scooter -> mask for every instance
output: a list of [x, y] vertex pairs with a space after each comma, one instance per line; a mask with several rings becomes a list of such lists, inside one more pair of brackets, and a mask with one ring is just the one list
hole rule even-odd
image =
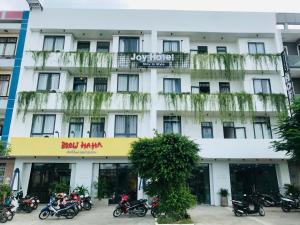
[[86, 210], [90, 210], [93, 204], [91, 198], [87, 193], [84, 197], [83, 195], [80, 196], [81, 200], [81, 204], [82, 208]]
[[[261, 216], [265, 216], [265, 212], [262, 205], [256, 197], [251, 197], [249, 198], [245, 193], [244, 195], [244, 199], [245, 200], [241, 201], [232, 200], [233, 211], [235, 215], [236, 216], [240, 216], [253, 214], [257, 214], [257, 213]], [[254, 208], [252, 210], [251, 208], [252, 204]]]
[[74, 218], [76, 214], [75, 213], [74, 206], [75, 208], [75, 203], [66, 205], [56, 203], [53, 199], [51, 199], [49, 204], [47, 204], [47, 206], [42, 209], [39, 215], [40, 220], [44, 220], [50, 216], [48, 215], [60, 217], [63, 216], [68, 219], [70, 219]]
[[283, 197], [280, 193], [276, 193], [274, 194], [262, 194], [261, 197], [261, 201], [264, 207], [268, 207], [281, 206], [282, 201], [281, 198]]
[[158, 197], [154, 197], [151, 203], [151, 215], [155, 218], [157, 218], [160, 214], [158, 209], [159, 203], [159, 199]]
[[139, 217], [144, 217], [146, 214], [148, 210], [147, 200], [146, 199], [142, 199], [135, 201], [129, 201], [129, 196], [125, 194], [124, 193], [121, 197], [121, 200], [114, 211], [113, 214], [114, 217], [118, 217], [122, 215], [123, 214], [136, 215]]
[[300, 202], [299, 197], [293, 196], [290, 194], [289, 196], [285, 197], [283, 197], [281, 198], [282, 202], [281, 207], [284, 212], [290, 212], [291, 209], [299, 209], [300, 207]]

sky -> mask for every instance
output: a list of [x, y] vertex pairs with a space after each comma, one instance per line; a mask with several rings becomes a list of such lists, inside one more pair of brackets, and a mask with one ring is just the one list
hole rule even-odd
[[[275, 12], [296, 12], [300, 13], [300, 0], [39, 0], [45, 8], [91, 8], [114, 9], [154, 9], [177, 10], [187, 10], [232, 11], [252, 11]], [[0, 11], [7, 10], [28, 10], [28, 6], [26, 0], [0, 0]]]

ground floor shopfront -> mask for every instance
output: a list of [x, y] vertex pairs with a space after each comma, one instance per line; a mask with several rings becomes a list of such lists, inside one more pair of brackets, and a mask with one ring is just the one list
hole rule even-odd
[[[93, 151], [87, 149], [79, 154], [76, 149], [66, 149], [61, 146], [56, 149], [55, 143], [49, 144], [50, 139], [42, 139], [43, 144], [37, 140], [27, 144], [25, 148], [29, 147], [33, 152], [27, 154], [24, 148], [25, 145], [20, 142], [14, 146], [21, 149], [18, 157], [18, 151], [12, 152], [16, 154], [15, 169], [20, 170], [20, 184], [25, 194], [33, 193], [39, 195], [42, 201], [48, 201], [49, 195], [49, 189], [52, 182], [57, 181], [67, 182], [70, 186], [70, 190], [82, 185], [88, 188], [93, 197], [108, 198], [110, 203], [115, 203], [121, 193], [125, 192], [130, 194], [132, 198], [144, 198], [146, 197], [143, 191], [145, 181], [140, 179], [136, 173], [132, 170], [127, 156], [130, 146], [131, 139], [115, 139], [108, 141], [101, 140], [101, 147], [92, 149]], [[220, 197], [219, 193], [221, 188], [229, 189], [229, 199], [234, 198], [238, 198], [244, 193], [250, 193], [254, 191], [265, 192], [282, 190], [283, 185], [290, 182], [288, 166], [286, 160], [272, 160], [268, 159], [252, 160], [233, 159], [229, 160], [219, 159], [203, 159], [198, 167], [193, 172], [193, 174], [188, 184], [192, 192], [196, 196], [199, 203], [218, 205], [220, 204]], [[50, 147], [52, 151], [45, 151], [47, 155], [39, 155], [37, 150]], [[65, 141], [56, 139], [54, 142], [60, 143]], [[89, 140], [90, 144], [95, 140]], [[120, 148], [126, 148], [126, 150], [120, 150]], [[50, 156], [50, 152], [54, 154]], [[74, 143], [78, 141], [73, 140]], [[93, 153], [85, 152], [89, 151]]]

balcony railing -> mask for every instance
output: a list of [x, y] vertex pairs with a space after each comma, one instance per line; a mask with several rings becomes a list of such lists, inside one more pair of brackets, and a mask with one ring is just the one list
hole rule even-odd
[[288, 55], [288, 63], [290, 68], [300, 68], [300, 55]]

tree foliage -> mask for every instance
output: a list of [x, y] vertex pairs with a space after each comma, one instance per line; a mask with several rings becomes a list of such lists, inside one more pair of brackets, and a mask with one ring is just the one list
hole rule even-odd
[[148, 195], [153, 196], [159, 196], [160, 200], [159, 210], [175, 220], [180, 220], [185, 218], [186, 214], [186, 210], [196, 203], [195, 197], [190, 192], [187, 186], [187, 181], [190, 176], [192, 171], [197, 165], [199, 161], [198, 151], [199, 151], [198, 145], [184, 136], [177, 134], [156, 134], [154, 138], [151, 139], [147, 138], [140, 139], [132, 144], [132, 150], [129, 157], [133, 165], [133, 168], [137, 170], [141, 178], [147, 180], [145, 190]]
[[276, 128], [276, 132], [281, 140], [279, 141], [274, 141], [273, 144], [275, 151], [286, 151], [287, 154], [291, 156], [292, 159], [296, 160], [300, 160], [300, 99], [296, 99], [293, 103], [291, 107], [292, 108], [292, 112], [291, 116], [286, 117], [280, 121], [278, 127]]
[[4, 142], [0, 140], [0, 156], [3, 157], [8, 156], [11, 150], [11, 148], [9, 144], [7, 144]]

